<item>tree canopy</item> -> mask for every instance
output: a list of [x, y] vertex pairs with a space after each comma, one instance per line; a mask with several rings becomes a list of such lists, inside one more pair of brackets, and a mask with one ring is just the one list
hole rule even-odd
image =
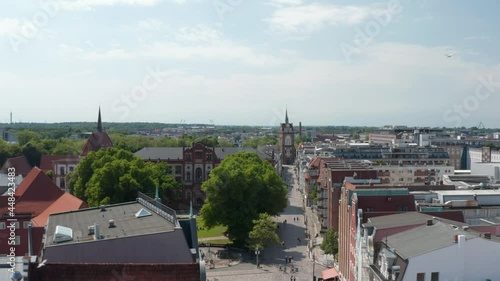
[[278, 139], [276, 137], [268, 136], [264, 136], [266, 137], [261, 137], [251, 138], [244, 141], [243, 140], [242, 146], [244, 147], [248, 147], [257, 148], [258, 146], [269, 145], [274, 145], [278, 143]]
[[210, 174], [210, 178], [202, 184], [202, 188], [206, 193], [206, 201], [200, 212], [208, 228], [218, 225], [227, 226], [227, 235], [235, 244], [243, 245], [248, 239], [253, 226], [253, 220], [259, 219], [259, 214], [264, 213], [274, 216], [281, 212], [287, 205], [286, 194], [287, 190], [284, 182], [267, 160], [260, 159], [257, 154], [248, 152], [239, 152], [225, 158]]
[[251, 248], [256, 250], [259, 249], [261, 250], [270, 245], [276, 244], [280, 244], [280, 239], [276, 231], [277, 229], [277, 223], [273, 220], [271, 216], [266, 213], [260, 213], [258, 219], [253, 220], [253, 228], [249, 235], [249, 244]]
[[331, 229], [328, 229], [322, 243], [320, 247], [325, 253], [326, 254], [337, 255], [338, 251], [338, 234], [335, 230]]
[[92, 152], [82, 159], [74, 172], [70, 177], [69, 184], [72, 194], [88, 203], [91, 206], [98, 206], [104, 204], [111, 204], [132, 201], [136, 199], [139, 191], [151, 195], [155, 193], [156, 186], [159, 187], [163, 201], [167, 202], [177, 199], [182, 186], [171, 176], [171, 167], [164, 163], [159, 163], [145, 162], [131, 153], [122, 149], [111, 148], [107, 149], [102, 149], [97, 152]]

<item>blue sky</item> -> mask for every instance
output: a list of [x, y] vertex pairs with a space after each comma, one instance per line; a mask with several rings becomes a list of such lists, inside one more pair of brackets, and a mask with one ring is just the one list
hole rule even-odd
[[497, 114], [500, 103], [500, 61], [498, 32], [500, 28], [497, 13], [500, 1], [488, 0], [479, 2], [446, 0], [334, 1], [278, 0], [48, 0], [38, 1], [25, 0], [0, 3], [0, 90], [3, 100], [0, 104], [0, 122], [7, 122], [12, 109], [15, 122], [95, 121], [97, 107], [101, 106], [104, 121], [123, 122], [137, 121], [175, 123], [179, 122], [275, 126], [282, 120], [287, 106], [291, 122], [307, 125], [361, 125], [474, 126], [481, 121], [488, 127], [500, 127], [500, 119]]

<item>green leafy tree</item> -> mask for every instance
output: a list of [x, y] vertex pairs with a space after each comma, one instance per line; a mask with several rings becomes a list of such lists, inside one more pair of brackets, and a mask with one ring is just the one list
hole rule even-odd
[[318, 198], [318, 193], [317, 188], [318, 188], [316, 184], [312, 187], [312, 191], [310, 193], [310, 198], [315, 202], [313, 203], [317, 204]]
[[172, 200], [177, 199], [181, 190], [181, 186], [171, 175], [171, 167], [164, 163], [159, 163], [145, 162], [128, 151], [121, 149], [111, 148], [92, 152], [82, 159], [77, 168], [70, 177], [69, 185], [73, 194], [86, 202], [91, 206], [98, 206], [104, 204], [111, 204], [132, 201], [137, 198], [138, 191], [148, 194], [154, 194], [157, 186], [159, 187], [163, 199], [167, 200]]
[[255, 250], [259, 249], [261, 250], [271, 245], [275, 245], [281, 242], [279, 237], [276, 231], [277, 227], [277, 223], [273, 220], [271, 216], [266, 213], [260, 213], [258, 219], [253, 220], [253, 228], [249, 235], [249, 244], [251, 248]]
[[205, 226], [209, 228], [218, 225], [227, 226], [227, 235], [237, 245], [244, 245], [253, 226], [253, 220], [258, 219], [260, 213], [267, 213], [272, 216], [276, 215], [282, 211], [287, 205], [286, 193], [287, 189], [283, 181], [268, 161], [259, 158], [257, 154], [248, 152], [239, 152], [225, 158], [211, 173], [209, 179], [203, 183], [202, 188], [206, 193], [206, 200], [201, 210], [201, 214], [205, 221]]
[[205, 145], [210, 147], [214, 147], [219, 146], [219, 143], [217, 137], [203, 137], [195, 140], [194, 143], [201, 143]]
[[334, 230], [332, 229], [328, 229], [322, 243], [320, 247], [325, 253], [326, 254], [337, 255], [338, 251], [338, 233]]
[[221, 147], [233, 147], [233, 143], [227, 140], [223, 139], [219, 140], [218, 141], [218, 146]]
[[52, 170], [48, 170], [46, 173], [47, 177], [48, 176], [52, 181], [53, 179], [54, 174]]
[[38, 147], [36, 143], [29, 142], [24, 145], [22, 149], [22, 153], [26, 158], [28, 162], [32, 167], [37, 166], [39, 167], [40, 165], [42, 153]]
[[278, 143], [278, 141], [276, 137], [266, 136], [267, 137], [257, 138], [253, 138], [243, 141], [242, 146], [244, 147], [248, 147], [257, 148], [258, 146], [269, 145], [274, 145]]
[[298, 137], [294, 139], [294, 143], [296, 148], [298, 148], [299, 144], [305, 142], [310, 142], [311, 140], [307, 137], [304, 135], [300, 136], [298, 136]]
[[30, 142], [38, 142], [42, 140], [42, 135], [38, 133], [28, 130], [24, 130], [17, 132], [17, 140], [19, 144], [19, 145], [23, 146]]

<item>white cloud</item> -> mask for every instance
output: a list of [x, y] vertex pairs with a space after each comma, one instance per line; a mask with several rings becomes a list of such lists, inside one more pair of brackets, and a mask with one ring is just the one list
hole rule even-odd
[[24, 19], [22, 20], [15, 18], [4, 18], [0, 20], [0, 36], [7, 36], [15, 34], [22, 34], [23, 32], [23, 28], [28, 27], [26, 26], [31, 25], [33, 24], [29, 21]]
[[204, 60], [228, 62], [232, 61], [254, 66], [272, 66], [284, 63], [282, 59], [266, 54], [260, 53], [251, 47], [239, 44], [227, 39], [218, 31], [202, 25], [199, 25], [194, 27], [182, 28], [177, 31], [174, 36], [175, 40], [171, 42], [163, 42], [149, 43], [142, 46], [135, 50], [126, 50], [121, 47], [116, 47], [109, 50], [102, 51], [96, 50], [89, 51], [78, 47], [72, 47], [64, 45], [60, 45], [60, 49], [65, 57], [70, 57], [75, 56], [85, 60], [121, 60], [143, 58], [154, 58], [184, 60]]
[[213, 29], [205, 25], [198, 25], [193, 27], [187, 27], [181, 28], [177, 31], [175, 36], [177, 40], [181, 41], [190, 42], [213, 42], [217, 40], [222, 40], [223, 35], [220, 31]]
[[[162, 0], [72, 0], [62, 0], [57, 3], [59, 3], [63, 9], [70, 10], [91, 10], [95, 7], [104, 6], [114, 6], [118, 5], [129, 6], [135, 5], [136, 6], [154, 6]], [[185, 0], [173, 0], [173, 2], [179, 3], [183, 3]]]
[[286, 5], [290, 5], [294, 6], [302, 4], [302, 0], [272, 0], [268, 3], [272, 6], [277, 7], [281, 7]]
[[156, 19], [146, 19], [138, 22], [138, 28], [142, 30], [160, 30], [165, 28], [166, 26], [163, 21]]
[[466, 37], [462, 40], [484, 40], [489, 41], [492, 39], [486, 36], [469, 36], [467, 37]]
[[270, 25], [271, 30], [276, 32], [297, 33], [301, 32], [306, 33], [317, 31], [327, 26], [340, 25], [355, 25], [361, 23], [374, 13], [380, 13], [380, 9], [368, 6], [346, 6], [330, 5], [314, 3], [314, 4], [296, 6], [284, 7], [276, 10], [271, 18], [265, 19]]

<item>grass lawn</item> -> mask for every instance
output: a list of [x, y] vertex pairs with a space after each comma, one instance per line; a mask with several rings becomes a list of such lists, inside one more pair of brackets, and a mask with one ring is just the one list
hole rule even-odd
[[201, 242], [201, 243], [208, 244], [232, 244], [229, 239], [220, 239], [218, 240], [210, 240]]
[[224, 236], [223, 232], [225, 232], [227, 228], [223, 226], [216, 226], [210, 229], [207, 229], [204, 224], [203, 218], [201, 216], [197, 216], [199, 217], [196, 217], [197, 227], [200, 228], [198, 229], [203, 228], [203, 230], [198, 230], [198, 238], [216, 237], [220, 236]]

